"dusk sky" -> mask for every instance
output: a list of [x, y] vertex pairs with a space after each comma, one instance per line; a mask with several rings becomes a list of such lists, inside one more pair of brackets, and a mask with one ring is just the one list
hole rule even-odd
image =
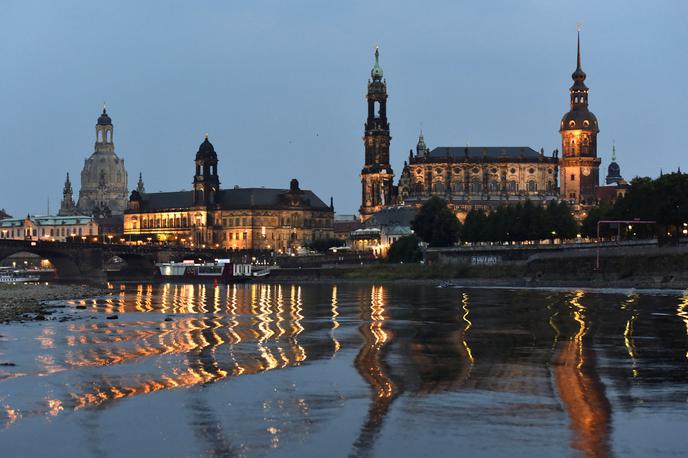
[[55, 1], [5, 0], [0, 3], [0, 155], [0, 206], [15, 216], [46, 212], [48, 197], [53, 214], [59, 207], [65, 174], [70, 171], [77, 196], [83, 160], [93, 152], [96, 120], [105, 100], [114, 123], [115, 152], [125, 160], [131, 190], [141, 171], [148, 191], [191, 189], [194, 156], [206, 131], [220, 158], [219, 173], [222, 187], [287, 187], [292, 177], [327, 201], [333, 196], [337, 213], [355, 213], [360, 205], [360, 172], [364, 158], [362, 138], [366, 111], [365, 94], [376, 44], [380, 46], [380, 61], [388, 83], [392, 165], [398, 178], [409, 149], [415, 146], [421, 122], [428, 146], [527, 146], [550, 153], [560, 147], [559, 122], [569, 105], [568, 91], [576, 55], [576, 22], [581, 22], [582, 61], [590, 93], [590, 108], [599, 120], [598, 154], [602, 159], [600, 178], [604, 178], [614, 139], [621, 170], [626, 178], [688, 168], [682, 137], [688, 132], [688, 3], [684, 1], [568, 1], [536, 0], [479, 2], [450, 0], [414, 2], [397, 0], [309, 1]]

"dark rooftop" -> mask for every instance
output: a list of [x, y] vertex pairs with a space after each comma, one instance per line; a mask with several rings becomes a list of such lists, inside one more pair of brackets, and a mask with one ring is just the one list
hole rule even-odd
[[514, 159], [522, 157], [532, 159], [537, 159], [541, 154], [529, 147], [436, 147], [430, 151], [429, 156], [432, 158], [446, 158], [447, 156], [458, 159], [464, 158], [468, 155], [468, 158], [479, 159], [484, 157], [492, 159], [498, 159], [503, 158]]
[[[290, 208], [290, 196], [297, 197], [306, 206], [315, 210], [330, 210], [329, 206], [316, 196], [312, 191], [304, 190], [293, 194], [287, 189], [255, 188], [236, 188], [219, 191], [217, 201], [222, 209], [275, 208]], [[158, 211], [168, 209], [175, 209], [188, 208], [193, 206], [193, 191], [180, 191], [176, 192], [142, 193], [141, 211]]]

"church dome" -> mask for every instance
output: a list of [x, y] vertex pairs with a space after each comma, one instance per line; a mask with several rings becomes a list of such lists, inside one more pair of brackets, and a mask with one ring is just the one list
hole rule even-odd
[[204, 141], [199, 147], [199, 149], [196, 155], [196, 160], [217, 160], [217, 155], [212, 144], [208, 140], [207, 134]]
[[586, 109], [573, 109], [565, 114], [562, 118], [560, 126], [560, 131], [573, 130], [591, 130], [595, 132], [599, 132], [598, 122], [596, 117], [593, 113]]
[[611, 162], [608, 167], [608, 175], [611, 177], [620, 177], [620, 167], [617, 162]]
[[108, 114], [107, 113], [105, 108], [103, 108], [103, 112], [102, 113], [99, 117], [97, 123], [99, 125], [112, 125], [112, 121]]

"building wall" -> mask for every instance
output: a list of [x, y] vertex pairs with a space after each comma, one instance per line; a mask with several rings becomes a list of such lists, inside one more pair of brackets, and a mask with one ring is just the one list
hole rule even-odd
[[469, 163], [448, 162], [444, 163], [420, 163], [410, 164], [405, 168], [399, 183], [399, 200], [404, 204], [419, 204], [433, 195], [446, 199], [461, 219], [472, 208], [488, 208], [500, 205], [520, 203], [528, 199], [535, 202], [558, 199], [557, 177], [558, 173], [558, 159], [547, 157], [544, 161], [518, 162], [505, 161], [501, 162], [478, 161]]
[[[135, 236], [141, 239], [149, 238], [185, 244], [208, 245], [232, 249], [247, 249], [274, 250], [278, 252], [295, 251], [311, 240], [330, 239], [334, 237], [332, 212], [308, 210], [256, 209], [221, 210], [208, 212], [204, 210], [189, 209], [154, 212], [126, 213], [124, 219], [124, 236]], [[213, 221], [208, 226], [205, 221]]]
[[47, 223], [43, 221], [29, 219], [19, 220], [15, 219], [11, 220], [3, 220], [0, 226], [0, 239], [23, 240], [65, 241], [72, 236], [76, 238], [83, 237], [87, 238], [99, 236], [99, 229], [97, 223], [91, 220], [80, 220], [84, 222], [67, 219], [54, 218], [50, 220], [53, 223]]

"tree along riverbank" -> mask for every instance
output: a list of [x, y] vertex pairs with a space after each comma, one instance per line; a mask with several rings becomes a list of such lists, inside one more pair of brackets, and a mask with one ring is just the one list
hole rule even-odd
[[50, 307], [46, 302], [56, 300], [80, 299], [102, 295], [108, 291], [104, 288], [72, 284], [56, 284], [33, 283], [29, 284], [0, 284], [0, 323], [6, 323], [14, 321], [23, 321], [44, 320], [51, 314]]

